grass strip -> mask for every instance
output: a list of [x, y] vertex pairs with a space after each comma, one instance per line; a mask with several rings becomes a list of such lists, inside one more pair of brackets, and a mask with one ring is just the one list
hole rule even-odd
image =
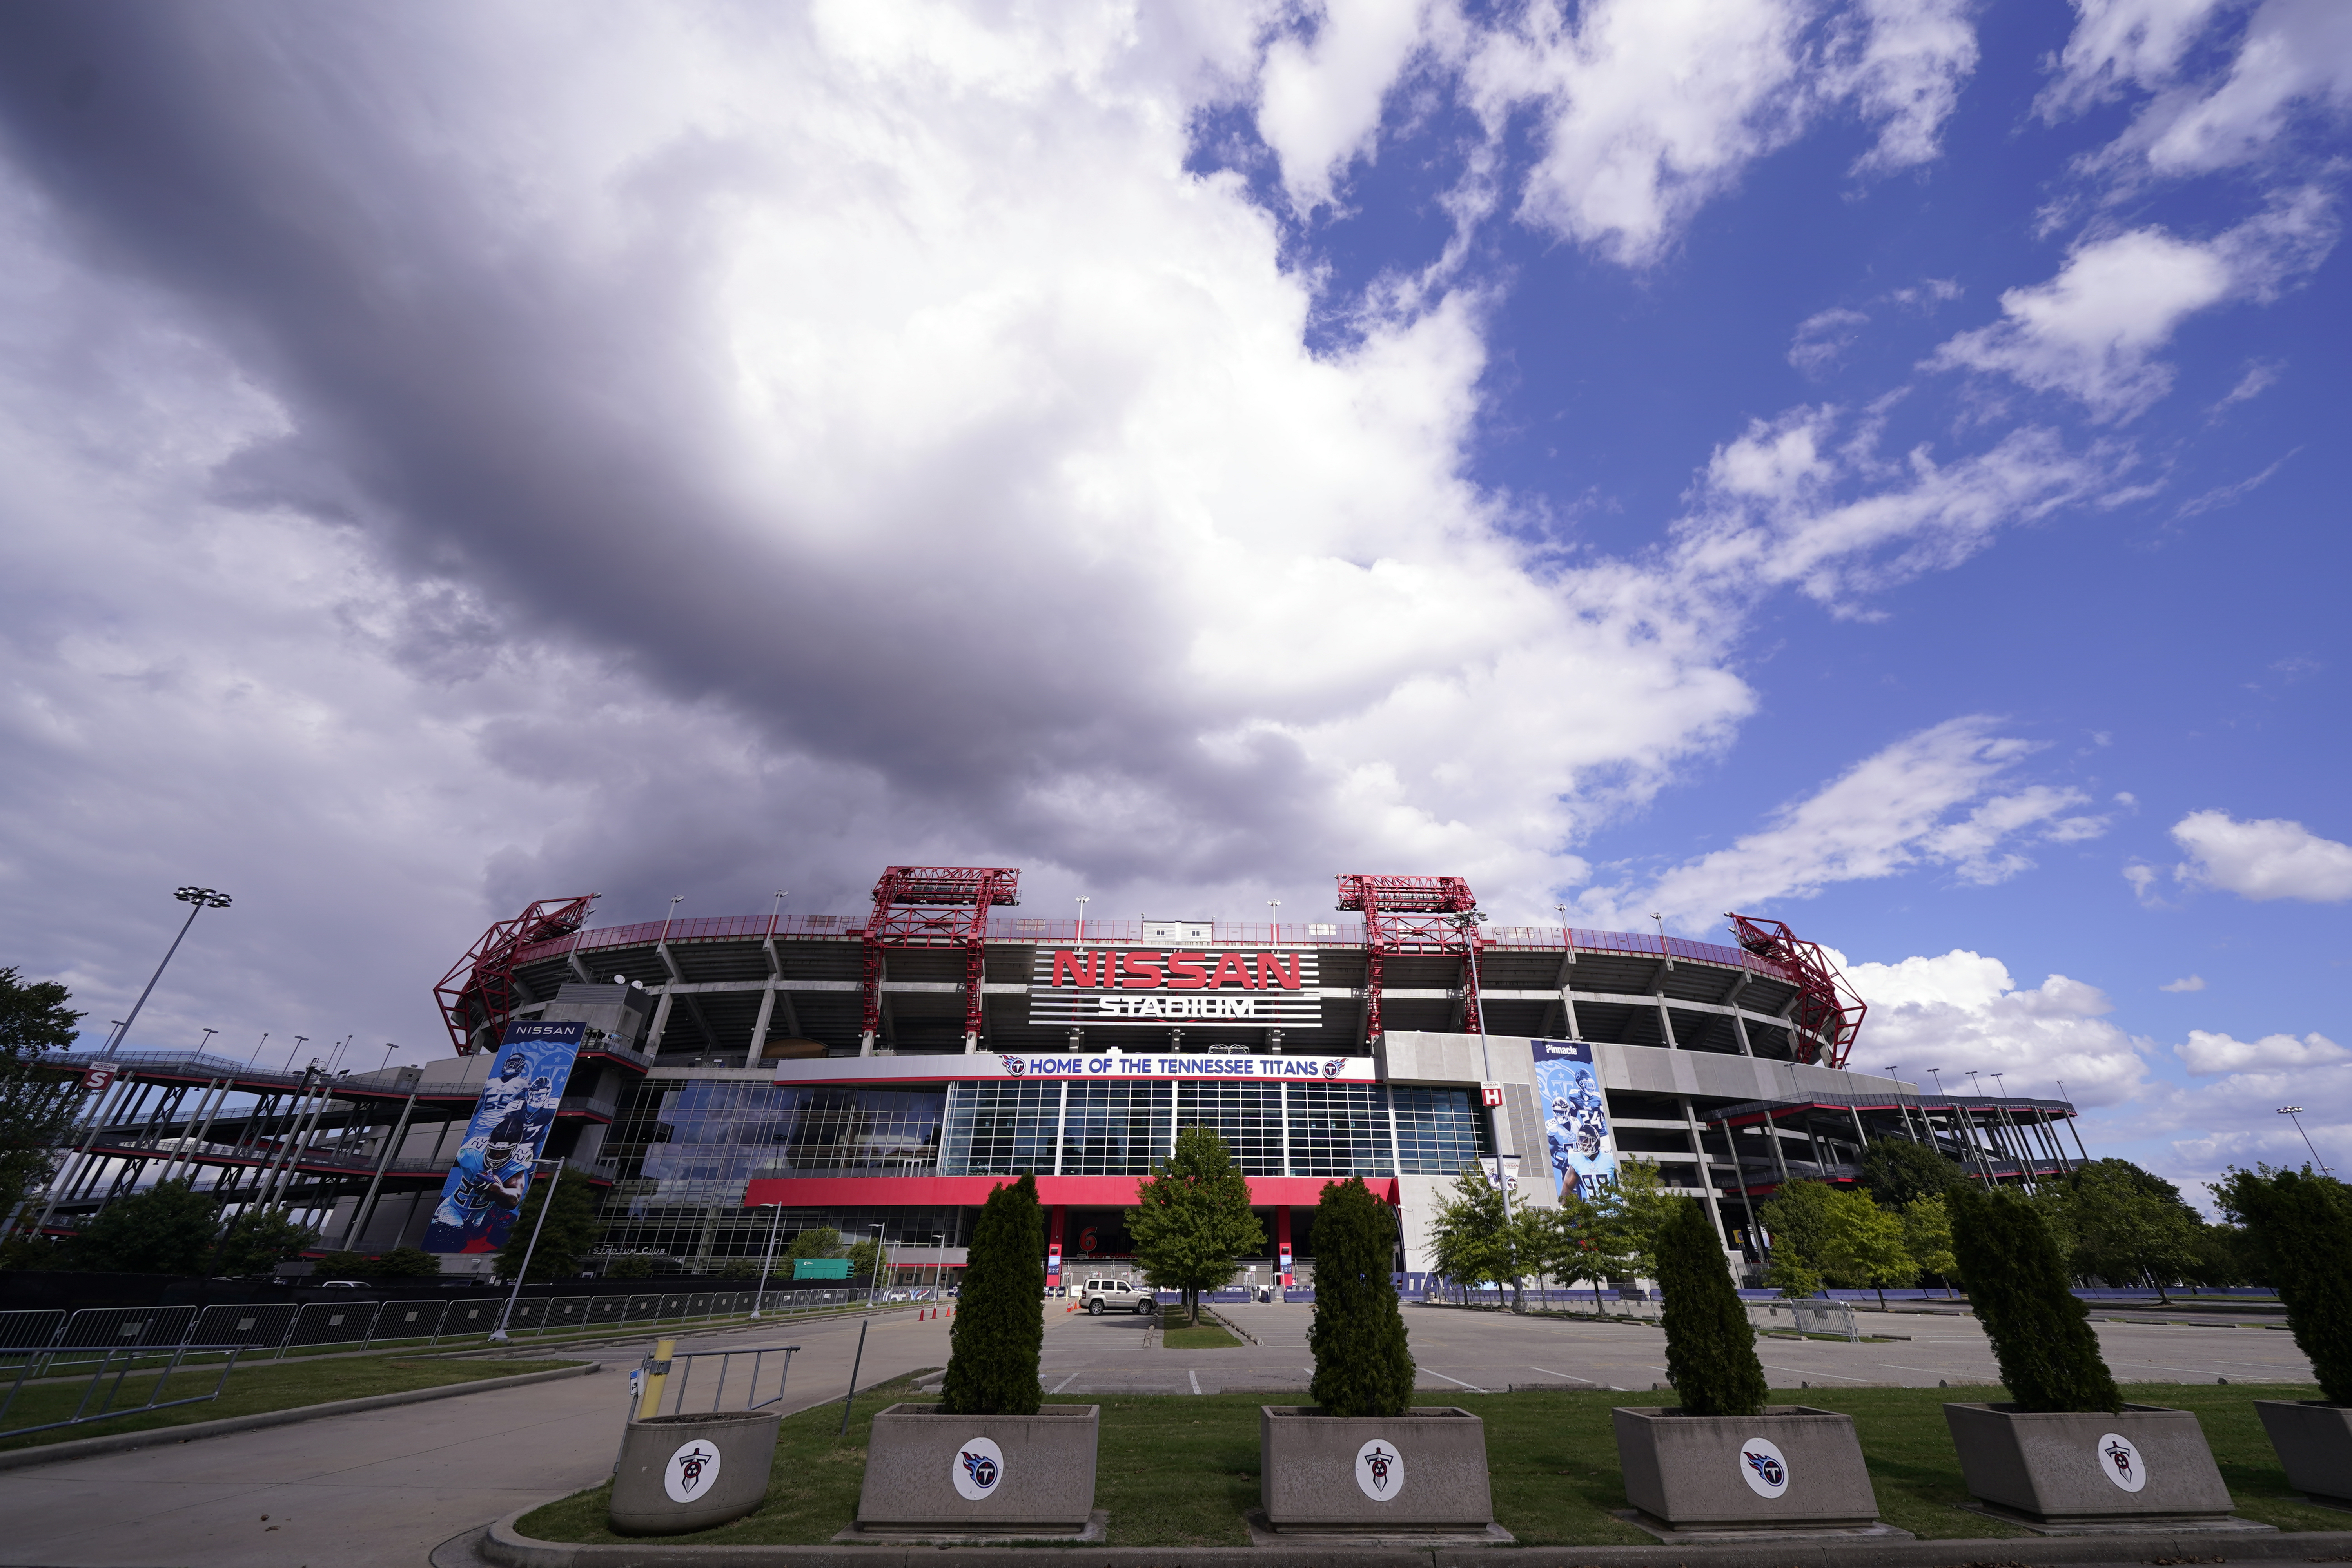
[[[1102, 1396], [1096, 1506], [1108, 1510], [1111, 1546], [1246, 1546], [1243, 1513], [1260, 1503], [1259, 1395]], [[1628, 1401], [1621, 1392], [1549, 1390], [1505, 1394], [1450, 1394], [1451, 1401], [1484, 1418], [1496, 1517], [1525, 1544], [1653, 1544], [1653, 1539], [1612, 1516], [1626, 1506], [1609, 1410]], [[1941, 1407], [1946, 1402], [2000, 1399], [2000, 1388], [1773, 1391], [1777, 1396], [1852, 1415], [1885, 1520], [1925, 1538], [1959, 1540], [2024, 1536], [2028, 1531], [1959, 1510], [1967, 1494]], [[730, 1544], [820, 1544], [854, 1521], [873, 1412], [912, 1394], [910, 1378], [861, 1394], [846, 1437], [836, 1437], [837, 1401], [783, 1420], [769, 1495], [758, 1511], [729, 1525], [665, 1540]], [[2343, 1516], [2295, 1500], [2252, 1406], [2256, 1398], [2313, 1398], [2312, 1385], [2210, 1387], [2166, 1384], [2126, 1386], [2126, 1399], [2195, 1411], [2242, 1515], [2290, 1531], [2340, 1530]], [[563, 1542], [615, 1543], [629, 1540], [607, 1530], [608, 1485], [540, 1508], [519, 1523], [523, 1535]]]
[[1215, 1325], [1205, 1324], [1195, 1327], [1171, 1328], [1162, 1332], [1162, 1348], [1191, 1350], [1240, 1348], [1243, 1342], [1223, 1328]]
[[[143, 1431], [368, 1396], [487, 1380], [575, 1364], [565, 1361], [442, 1361], [386, 1357], [278, 1363], [232, 1371], [218, 1399], [82, 1423], [0, 1439], [0, 1450], [17, 1449], [99, 1436]], [[82, 1404], [89, 1383], [29, 1385], [18, 1394], [7, 1415], [10, 1426], [33, 1426], [70, 1417]], [[209, 1391], [222, 1377], [218, 1363], [173, 1374], [163, 1398], [197, 1396]], [[111, 1402], [117, 1409], [144, 1405], [155, 1385], [156, 1374], [133, 1373], [124, 1377]], [[107, 1399], [103, 1384], [89, 1405], [94, 1410]]]

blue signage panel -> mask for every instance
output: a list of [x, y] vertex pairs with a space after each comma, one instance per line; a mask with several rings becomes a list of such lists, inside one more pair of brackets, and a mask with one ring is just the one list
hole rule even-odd
[[484, 1253], [502, 1248], [524, 1198], [585, 1034], [584, 1023], [521, 1021], [509, 1026], [425, 1235], [424, 1250], [438, 1253]]
[[1533, 1043], [1533, 1090], [1543, 1118], [1549, 1161], [1559, 1196], [1597, 1197], [1602, 1185], [1615, 1183], [1619, 1163], [1605, 1099], [1588, 1043], [1535, 1039]]

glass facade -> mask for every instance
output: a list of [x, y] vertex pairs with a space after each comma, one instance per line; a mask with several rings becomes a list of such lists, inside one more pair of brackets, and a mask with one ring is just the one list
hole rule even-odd
[[961, 1211], [783, 1212], [743, 1208], [744, 1183], [756, 1176], [854, 1175], [1148, 1175], [1152, 1163], [1169, 1155], [1177, 1128], [1202, 1123], [1218, 1129], [1246, 1174], [1265, 1176], [1451, 1175], [1492, 1149], [1472, 1090], [1353, 1083], [1193, 1080], [962, 1082], [904, 1089], [710, 1080], [646, 1080], [626, 1096], [603, 1150], [620, 1163], [620, 1178], [604, 1204], [606, 1248], [666, 1254], [697, 1268], [762, 1254], [773, 1222], [785, 1242], [803, 1228], [829, 1224], [852, 1240], [880, 1220], [893, 1244], [928, 1245], [935, 1232], [961, 1243]]

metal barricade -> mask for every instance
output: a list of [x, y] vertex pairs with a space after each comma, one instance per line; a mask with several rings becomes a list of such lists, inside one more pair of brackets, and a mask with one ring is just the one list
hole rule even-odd
[[[649, 1353], [638, 1370], [643, 1374], [667, 1373], [676, 1381], [661, 1392], [670, 1402], [669, 1415], [688, 1414], [688, 1388], [695, 1361], [717, 1361], [719, 1364], [718, 1380], [708, 1405], [697, 1406], [695, 1413], [722, 1409], [732, 1358], [751, 1357], [751, 1375], [744, 1393], [744, 1411], [758, 1410], [783, 1399], [792, 1357], [802, 1346], [790, 1345], [692, 1352], [674, 1352], [667, 1363], [657, 1362]], [[763, 1358], [771, 1353], [783, 1356], [775, 1392], [765, 1399], [759, 1397], [759, 1387], [763, 1375]]]
[[429, 1343], [438, 1337], [442, 1321], [449, 1303], [441, 1300], [387, 1300], [380, 1305], [362, 1348], [380, 1341], [425, 1340]]
[[681, 1318], [687, 1315], [689, 1295], [684, 1292], [661, 1296], [659, 1309], [656, 1315], [657, 1319]]
[[233, 1345], [250, 1350], [283, 1346], [292, 1331], [300, 1309], [292, 1303], [214, 1305], [204, 1309], [190, 1331], [190, 1342], [212, 1346]]
[[373, 1326], [380, 1307], [373, 1301], [315, 1302], [303, 1305], [280, 1348], [303, 1348], [339, 1343], [364, 1344], [371, 1342]]
[[540, 1324], [541, 1333], [572, 1330], [586, 1326], [591, 1321], [590, 1310], [594, 1301], [593, 1298], [562, 1298], [547, 1301]]
[[434, 1336], [435, 1344], [445, 1338], [479, 1333], [487, 1336], [497, 1325], [503, 1302], [494, 1300], [455, 1300], [448, 1304]]
[[631, 1295], [625, 1298], [625, 1304], [621, 1320], [623, 1323], [656, 1319], [659, 1315], [663, 1299], [657, 1294], [645, 1295]]
[[[145, 1403], [115, 1407], [125, 1383], [140, 1361], [155, 1359], [152, 1347], [114, 1346], [101, 1351], [73, 1414], [64, 1418], [9, 1428], [4, 1426], [34, 1366], [35, 1358], [26, 1357], [5, 1399], [0, 1399], [0, 1437], [14, 1436], [216, 1399], [246, 1346], [179, 1345], [173, 1348], [168, 1363], [139, 1373], [152, 1380]], [[186, 1354], [219, 1352], [225, 1356], [212, 1387], [205, 1393], [172, 1399], [162, 1397]], [[100, 1400], [96, 1410], [91, 1408], [92, 1399]]]
[[717, 1299], [713, 1294], [706, 1292], [688, 1295], [683, 1316], [710, 1316], [714, 1310], [713, 1303]]
[[625, 1321], [629, 1297], [614, 1295], [598, 1297], [592, 1300], [587, 1310], [585, 1321], [591, 1326], [618, 1325]]
[[28, 1351], [47, 1348], [54, 1340], [68, 1315], [64, 1310], [22, 1310], [0, 1312], [0, 1357], [12, 1351]]
[[73, 1312], [55, 1340], [57, 1348], [93, 1348], [170, 1347], [184, 1342], [198, 1310], [193, 1306], [84, 1309]]
[[1853, 1307], [1848, 1302], [1819, 1299], [1745, 1302], [1751, 1325], [1759, 1331], [1834, 1335], [1857, 1343], [1861, 1337]]

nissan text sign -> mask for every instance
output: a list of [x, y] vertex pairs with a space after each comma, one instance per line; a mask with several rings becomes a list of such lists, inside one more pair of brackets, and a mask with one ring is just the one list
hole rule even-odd
[[1036, 953], [1029, 992], [1029, 1019], [1034, 1025], [1165, 1026], [1195, 1021], [1248, 1027], [1316, 1027], [1321, 1023], [1320, 991], [1314, 951], [1145, 949], [1073, 950], [1039, 948]]

